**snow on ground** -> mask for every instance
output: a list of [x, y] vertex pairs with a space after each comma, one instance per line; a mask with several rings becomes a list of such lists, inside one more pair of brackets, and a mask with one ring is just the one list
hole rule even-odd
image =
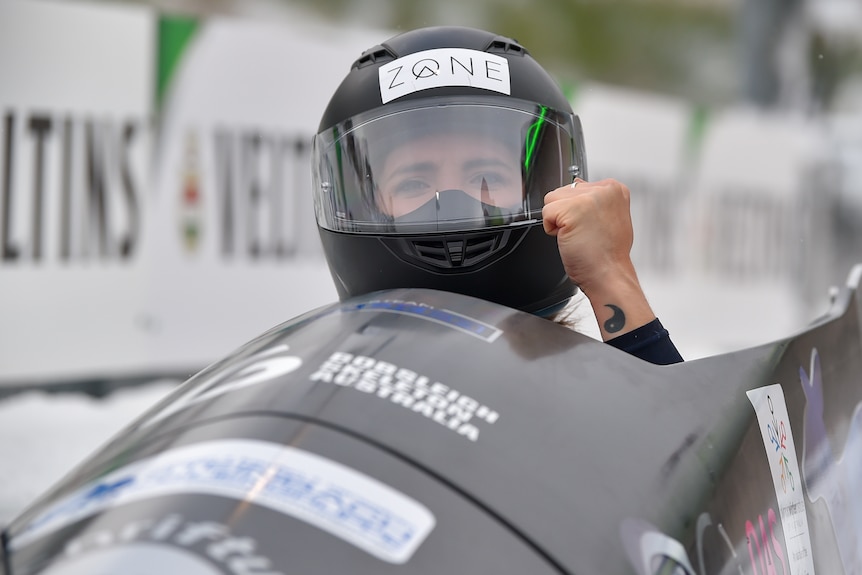
[[68, 472], [170, 391], [177, 382], [155, 381], [151, 384], [117, 391], [99, 400], [82, 394], [49, 394], [37, 391], [18, 394], [0, 401], [0, 526], [5, 525], [29, 504], [56, 483]]

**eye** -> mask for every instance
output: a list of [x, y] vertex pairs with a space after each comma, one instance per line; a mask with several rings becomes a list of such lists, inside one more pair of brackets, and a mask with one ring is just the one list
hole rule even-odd
[[419, 196], [428, 192], [431, 188], [428, 182], [419, 178], [409, 178], [397, 182], [390, 188], [390, 192], [393, 197], [408, 198]]
[[490, 170], [474, 174], [469, 178], [468, 182], [471, 188], [480, 192], [484, 189], [488, 192], [492, 193], [497, 192], [506, 192], [515, 187], [512, 177], [501, 171]]
[[497, 172], [483, 172], [470, 177], [470, 184], [478, 188], [482, 187], [482, 182], [484, 181], [490, 191], [491, 190], [498, 188], [506, 183], [506, 178], [501, 174]]

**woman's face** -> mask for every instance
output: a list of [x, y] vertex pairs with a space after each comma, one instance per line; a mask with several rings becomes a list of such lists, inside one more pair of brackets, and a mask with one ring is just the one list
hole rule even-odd
[[508, 208], [521, 205], [523, 196], [521, 173], [518, 154], [510, 148], [498, 142], [481, 136], [465, 134], [436, 134], [423, 137], [397, 148], [389, 154], [384, 164], [377, 191], [377, 200], [379, 208], [389, 215], [395, 217], [403, 216], [422, 206], [440, 192], [447, 190], [460, 190], [485, 204], [503, 208]]

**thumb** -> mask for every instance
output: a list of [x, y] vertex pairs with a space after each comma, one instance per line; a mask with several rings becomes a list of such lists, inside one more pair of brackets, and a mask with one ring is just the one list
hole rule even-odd
[[557, 218], [556, 210], [554, 209], [553, 204], [546, 204], [542, 210], [542, 220], [544, 231], [549, 235], [556, 236], [558, 231]]

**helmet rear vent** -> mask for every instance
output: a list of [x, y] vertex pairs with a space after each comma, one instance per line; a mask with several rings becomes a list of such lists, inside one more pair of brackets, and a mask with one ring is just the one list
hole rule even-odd
[[526, 49], [514, 41], [497, 39], [497, 40], [492, 41], [487, 50], [489, 52], [497, 52], [510, 54], [513, 53], [522, 55], [527, 53]]
[[353, 68], [360, 68], [383, 61], [393, 60], [395, 57], [389, 50], [382, 46], [377, 46], [364, 52], [357, 61], [353, 64]]

